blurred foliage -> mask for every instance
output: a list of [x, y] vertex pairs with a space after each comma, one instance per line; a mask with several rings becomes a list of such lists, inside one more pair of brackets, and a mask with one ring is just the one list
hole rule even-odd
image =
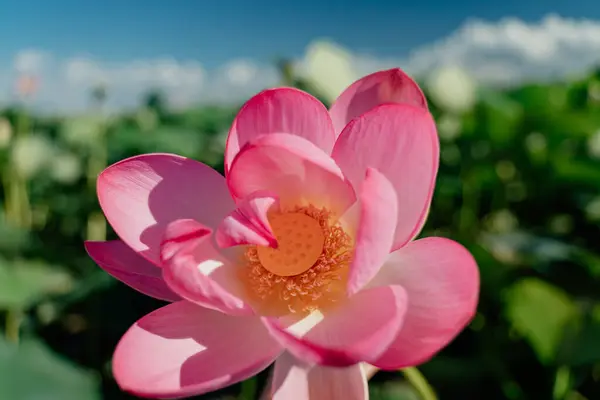
[[28, 340], [21, 343], [18, 349], [0, 339], [0, 398], [7, 399], [51, 399], [74, 400], [100, 400], [101, 396], [97, 389], [98, 385], [98, 380], [93, 373], [84, 371], [71, 363], [64, 360], [38, 341]]
[[[475, 103], [467, 110], [443, 110], [432, 101], [431, 110], [438, 122], [441, 144], [441, 162], [433, 205], [423, 235], [449, 236], [467, 246], [477, 259], [482, 276], [479, 311], [471, 324], [450, 346], [420, 368], [442, 399], [600, 399], [600, 106], [600, 72], [578, 81], [544, 85], [532, 84], [505, 91], [478, 88]], [[221, 171], [226, 135], [238, 107], [206, 106], [173, 112], [158, 90], [150, 92], [137, 110], [109, 116], [101, 112], [102, 104], [111, 93], [100, 86], [91, 92], [92, 106], [87, 114], [69, 117], [43, 117], [29, 114], [23, 106], [0, 111], [0, 166], [2, 174], [2, 211], [0, 218], [0, 314], [6, 339], [0, 342], [0, 399], [38, 400], [132, 399], [118, 389], [110, 373], [110, 357], [121, 335], [138, 318], [163, 304], [129, 289], [106, 275], [87, 257], [82, 244], [86, 238], [114, 237], [101, 216], [95, 193], [95, 177], [105, 166], [129, 156], [150, 152], [172, 152], [203, 161]], [[400, 373], [380, 372], [371, 380], [370, 393], [374, 400], [419, 399], [417, 394]], [[201, 398], [240, 399], [258, 391], [267, 381], [268, 370], [250, 381]], [[284, 83], [305, 89], [324, 99], [305, 80], [296, 77], [290, 63], [280, 61]], [[79, 162], [62, 163], [59, 175], [53, 165], [66, 154], [76, 155]]]

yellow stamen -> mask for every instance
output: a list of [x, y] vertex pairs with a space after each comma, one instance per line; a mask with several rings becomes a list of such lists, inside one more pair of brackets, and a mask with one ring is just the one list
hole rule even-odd
[[256, 300], [256, 305], [261, 313], [279, 315], [291, 312], [308, 312], [329, 307], [344, 297], [347, 273], [352, 253], [352, 240], [329, 211], [311, 206], [299, 207], [269, 216], [269, 222], [278, 241], [278, 249], [259, 246], [249, 246], [245, 253], [245, 262], [248, 268], [243, 268], [244, 278], [252, 298]]

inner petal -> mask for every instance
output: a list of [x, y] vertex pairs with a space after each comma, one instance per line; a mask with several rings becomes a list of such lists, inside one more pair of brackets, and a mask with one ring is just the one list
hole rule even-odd
[[257, 248], [258, 257], [264, 268], [278, 276], [293, 276], [301, 274], [311, 268], [322, 253], [325, 240], [323, 231], [318, 221], [303, 213], [288, 213], [284, 214], [276, 214], [270, 218], [270, 224], [279, 246], [275, 248], [261, 246]]

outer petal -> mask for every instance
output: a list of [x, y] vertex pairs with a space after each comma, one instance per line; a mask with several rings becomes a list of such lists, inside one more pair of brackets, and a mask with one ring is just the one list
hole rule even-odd
[[318, 366], [310, 366], [295, 358], [288, 353], [284, 353], [275, 363], [273, 379], [271, 386], [271, 400], [286, 400], [290, 399], [299, 400], [334, 400], [338, 399], [351, 400], [368, 400], [368, 385], [366, 377], [359, 364], [344, 368], [334, 368]]
[[391, 103], [409, 104], [427, 109], [427, 102], [421, 90], [414, 80], [398, 68], [380, 71], [362, 78], [355, 82], [346, 89], [331, 106], [330, 113], [334, 126], [336, 134], [339, 135], [346, 125], [353, 119], [382, 104]]
[[405, 247], [393, 253], [388, 261], [370, 285], [398, 284], [404, 287], [408, 295], [408, 308], [403, 327], [391, 346], [384, 355], [371, 364], [384, 369], [395, 369], [419, 364], [426, 361], [450, 342], [469, 322], [475, 314], [479, 293], [479, 272], [475, 261], [469, 252], [459, 244], [448, 239], [432, 237], [412, 242]]
[[276, 134], [264, 135], [246, 145], [236, 158], [227, 177], [228, 185], [233, 196], [239, 200], [259, 190], [267, 190], [276, 193], [279, 197], [282, 207], [296, 206], [300, 203], [310, 203], [319, 207], [324, 206], [333, 211], [338, 211], [340, 216], [356, 199], [353, 188], [334, 161], [324, 152], [309, 141], [298, 136], [280, 133]]
[[187, 158], [169, 154], [146, 154], [121, 161], [105, 169], [98, 178], [97, 188], [100, 204], [110, 224], [125, 243], [151, 261], [159, 265], [159, 245], [167, 224], [177, 219], [188, 218], [194, 219], [212, 228], [217, 226], [221, 221], [234, 207], [223, 177], [208, 166]]
[[177, 220], [167, 227], [166, 234], [161, 247], [161, 257], [164, 265], [163, 272], [163, 277], [172, 290], [185, 299], [203, 306], [224, 312], [233, 315], [253, 315], [253, 310], [244, 300], [243, 289], [237, 275], [239, 271], [237, 265], [213, 246], [211, 239], [211, 230], [193, 220]]
[[356, 234], [356, 240], [354, 254], [350, 267], [348, 281], [348, 294], [352, 295], [358, 291], [375, 276], [389, 255], [393, 241], [397, 221], [398, 205], [397, 195], [391, 183], [380, 173], [375, 169], [367, 168], [365, 180], [362, 186], [359, 200], [360, 208], [360, 216], [358, 228]]
[[439, 160], [439, 141], [433, 119], [429, 112], [422, 108], [408, 105], [390, 104], [377, 107], [349, 123], [336, 142], [332, 155], [347, 177], [358, 192], [364, 178], [366, 167], [377, 168], [379, 172], [383, 173], [394, 186], [398, 195], [399, 202], [396, 230], [393, 249], [399, 248], [417, 235], [427, 214], [432, 197]]
[[182, 301], [161, 308], [142, 318], [126, 332], [117, 347], [113, 359], [113, 372], [119, 386], [124, 390], [143, 397], [170, 398], [189, 396], [210, 392], [246, 379], [266, 368], [281, 352], [279, 345], [270, 338], [264, 327], [256, 317], [232, 317]]
[[277, 88], [263, 91], [251, 98], [241, 109], [235, 119], [230, 130], [225, 151], [225, 171], [229, 171], [235, 157], [240, 150], [248, 142], [263, 134], [278, 133], [285, 133], [297, 135], [310, 141], [325, 152], [330, 154], [335, 138], [332, 122], [324, 105], [318, 100], [309, 94], [300, 90], [291, 88]]
[[401, 286], [386, 286], [363, 291], [352, 297], [344, 304], [324, 315], [317, 311], [299, 321], [269, 318], [264, 318], [264, 322], [273, 336], [277, 339], [295, 356], [305, 361], [327, 366], [344, 367], [363, 361], [369, 362], [378, 358], [395, 338], [402, 324], [406, 307], [406, 295]]
[[274, 247], [277, 245], [277, 241], [272, 231], [268, 218], [269, 210], [279, 210], [279, 201], [277, 196], [268, 192], [255, 192], [246, 198], [238, 204], [238, 208], [223, 220], [216, 233], [216, 241], [219, 246], [223, 248], [239, 245], [252, 244], [257, 245]]
[[136, 290], [148, 296], [167, 301], [177, 301], [182, 299], [170, 289], [163, 280], [161, 269], [152, 264], [132, 250], [124, 243], [118, 239], [113, 241], [100, 242], [86, 241], [85, 245], [86, 250], [92, 259], [103, 269], [112, 276]]

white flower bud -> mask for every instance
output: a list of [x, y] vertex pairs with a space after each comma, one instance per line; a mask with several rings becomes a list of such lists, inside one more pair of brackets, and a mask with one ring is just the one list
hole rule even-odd
[[37, 174], [41, 170], [46, 167], [53, 156], [54, 150], [51, 142], [44, 136], [37, 134], [29, 134], [29, 135], [17, 138], [13, 146], [11, 156], [11, 160], [15, 168], [20, 175], [25, 178], [30, 178]]
[[445, 111], [455, 113], [463, 113], [469, 110], [475, 105], [476, 99], [476, 87], [475, 83], [466, 72], [460, 68], [453, 66], [445, 66], [434, 71], [428, 80], [427, 85], [431, 99], [436, 105]]
[[53, 179], [60, 183], [67, 184], [74, 183], [81, 176], [82, 170], [82, 165], [80, 159], [74, 154], [66, 152], [61, 152], [51, 159], [50, 172]]
[[341, 94], [344, 89], [358, 79], [357, 75], [352, 66], [352, 56], [348, 51], [332, 42], [322, 40], [318, 40], [308, 45], [303, 64], [306, 79], [312, 84], [327, 101], [332, 102]]

